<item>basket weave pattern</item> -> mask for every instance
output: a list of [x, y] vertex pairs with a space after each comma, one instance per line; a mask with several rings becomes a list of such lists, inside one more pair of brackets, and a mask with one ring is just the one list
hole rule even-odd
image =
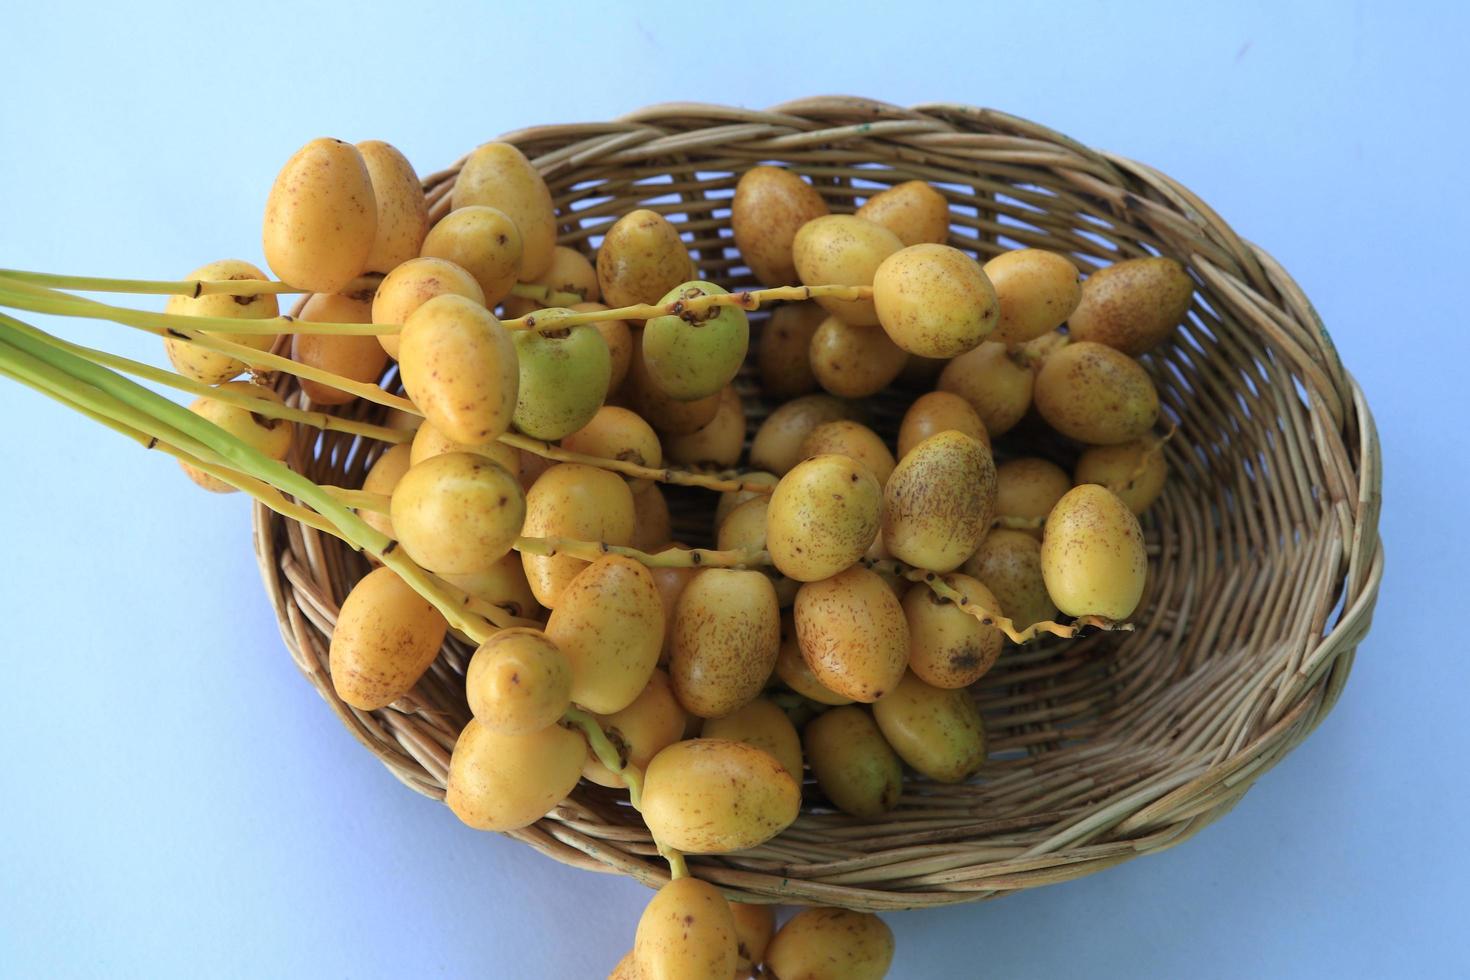
[[[733, 288], [753, 284], [729, 237], [729, 201], [740, 173], [759, 162], [779, 162], [810, 178], [836, 212], [850, 211], [881, 187], [915, 178], [932, 182], [952, 204], [952, 243], [983, 260], [1007, 248], [1034, 246], [1066, 252], [1086, 271], [1122, 258], [1158, 253], [1182, 261], [1199, 284], [1190, 318], [1169, 345], [1143, 357], [1178, 433], [1166, 446], [1171, 482], [1144, 521], [1153, 566], [1136, 632], [1012, 647], [974, 690], [990, 731], [990, 760], [977, 779], [959, 787], [909, 780], [900, 808], [871, 824], [824, 809], [809, 784], [807, 808], [795, 825], [767, 845], [736, 855], [691, 859], [694, 872], [741, 898], [883, 910], [970, 901], [1084, 875], [1178, 843], [1232, 808], [1257, 778], [1302, 740], [1334, 705], [1368, 625], [1383, 569], [1378, 531], [1380, 456], [1371, 414], [1305, 295], [1273, 258], [1246, 242], [1190, 191], [1145, 165], [1086, 148], [1041, 126], [994, 111], [947, 104], [903, 108], [853, 98], [813, 98], [762, 111], [689, 104], [653, 106], [616, 122], [539, 127], [508, 134], [546, 176], [561, 217], [560, 243], [589, 251], [610, 222], [637, 206], [661, 211], [683, 231], [703, 277]], [[254, 542], [286, 644], [297, 664], [346, 726], [406, 785], [442, 799], [450, 750], [468, 718], [462, 678], [470, 649], [453, 638], [411, 695], [381, 712], [357, 712], [335, 697], [326, 668], [331, 631], [340, 600], [369, 566], [345, 545], [257, 506]], [[563, 862], [660, 884], [668, 874], [637, 814], [613, 792], [585, 784], [545, 820], [512, 836]], [[325, 432], [291, 461], [321, 483], [357, 486], [381, 446]], [[424, 180], [435, 220], [445, 214], [458, 165]], [[879, 398], [874, 407], [880, 432], [903, 406]], [[359, 403], [348, 414], [379, 419], [382, 411]], [[748, 398], [753, 424], [770, 406]], [[281, 390], [299, 401], [293, 379], [281, 378]], [[675, 532], [707, 537], [709, 530], [678, 525]]]

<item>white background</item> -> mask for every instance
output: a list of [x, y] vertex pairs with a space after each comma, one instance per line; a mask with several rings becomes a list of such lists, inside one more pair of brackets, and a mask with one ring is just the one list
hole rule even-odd
[[[1388, 571], [1376, 623], [1337, 711], [1227, 817], [1180, 848], [1081, 881], [975, 906], [894, 915], [898, 977], [1464, 975], [1470, 956], [1451, 926], [1463, 927], [1467, 667], [1460, 618], [1463, 596], [1465, 450], [1464, 305], [1466, 19], [1456, 6], [1230, 3], [1210, 12], [1164, 4], [737, 5], [716, 19], [687, 5], [370, 5], [333, 3], [8, 11], [0, 67], [0, 266], [166, 279], [224, 255], [259, 261], [259, 216], [274, 171], [298, 145], [317, 135], [390, 140], [427, 173], [495, 134], [531, 123], [601, 119], [675, 97], [761, 106], [800, 95], [846, 91], [900, 103], [947, 100], [999, 107], [1156, 166], [1190, 186], [1290, 268], [1314, 300], [1380, 418], [1385, 446]], [[245, 500], [197, 493], [169, 464], [11, 385], [0, 385], [6, 432], [0, 493], [0, 653], [6, 697], [0, 716], [0, 975], [602, 977], [628, 946], [647, 892], [630, 881], [565, 869], [505, 839], [463, 829], [445, 809], [402, 788], [342, 728], [287, 659], [256, 575]], [[161, 361], [153, 341], [101, 323], [68, 328], [70, 335]]]

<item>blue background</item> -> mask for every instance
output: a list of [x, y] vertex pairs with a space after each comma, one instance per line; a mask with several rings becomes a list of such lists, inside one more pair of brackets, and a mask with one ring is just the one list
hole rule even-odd
[[[389, 139], [428, 173], [490, 136], [525, 124], [600, 119], [676, 97], [760, 106], [808, 93], [852, 92], [904, 103], [943, 99], [1000, 107], [1155, 166], [1183, 181], [1289, 268], [1314, 300], [1375, 409], [1383, 432], [1388, 572], [1375, 624], [1336, 712], [1227, 817], [1182, 847], [1094, 877], [981, 905], [888, 916], [898, 936], [897, 977], [1465, 975], [1465, 701], [1470, 685], [1463, 645], [1466, 456], [1465, 307], [1467, 19], [1459, 4], [1231, 3], [1197, 11], [1175, 4], [859, 5], [747, 4], [715, 21], [675, 3], [639, 7], [437, 4], [424, 11], [341, 3], [40, 10], [36, 3], [6, 14], [0, 63], [0, 265], [116, 276], [173, 277], [223, 255], [259, 260], [259, 216], [273, 172], [313, 135]], [[289, 662], [257, 578], [245, 501], [197, 493], [171, 465], [23, 390], [0, 383], [4, 438], [0, 749], [0, 975], [603, 976], [629, 944], [646, 892], [633, 882], [565, 869], [507, 840], [463, 829], [443, 808], [400, 787], [341, 727]], [[161, 361], [155, 342], [115, 326], [81, 324], [70, 334]]]

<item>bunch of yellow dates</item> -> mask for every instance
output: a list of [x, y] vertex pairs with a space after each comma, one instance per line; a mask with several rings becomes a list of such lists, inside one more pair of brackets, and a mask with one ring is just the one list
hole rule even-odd
[[[463, 162], [447, 214], [433, 226], [417, 174], [391, 145], [319, 139], [302, 148], [279, 174], [265, 210], [264, 251], [272, 272], [310, 297], [291, 347], [310, 407], [346, 405], [395, 370], [408, 404], [390, 427], [402, 437], [379, 456], [350, 503], [422, 576], [407, 578], [386, 563], [359, 581], [342, 606], [330, 648], [331, 679], [341, 700], [363, 711], [385, 708], [410, 691], [454, 628], [478, 645], [465, 677], [471, 715], [448, 769], [447, 804], [467, 825], [496, 832], [528, 826], [556, 808], [582, 779], [628, 791], [674, 875], [648, 906], [617, 978], [882, 977], [893, 956], [892, 932], [874, 916], [837, 909], [807, 909], [777, 931], [770, 907], [734, 904], [688, 872], [683, 856], [754, 849], [796, 821], [804, 800], [871, 820], [899, 804], [907, 769], [930, 781], [967, 780], [987, 758], [983, 722], [967, 689], [993, 667], [1008, 642], [1124, 624], [1140, 601], [1149, 564], [1138, 519], [1165, 486], [1158, 392], [1136, 357], [1164, 341], [1187, 314], [1194, 284], [1175, 261], [1142, 256], [1082, 276], [1066, 255], [1025, 247], [980, 262], [951, 244], [950, 205], [936, 188], [914, 180], [872, 195], [854, 214], [834, 214], [813, 185], [789, 169], [757, 166], [741, 176], [730, 209], [734, 245], [761, 288], [733, 291], [700, 277], [679, 227], [652, 210], [633, 210], [605, 228], [595, 256], [556, 244], [558, 218], [547, 184], [514, 145], [486, 143]], [[193, 409], [277, 460], [288, 456], [294, 427], [224, 395], [199, 399]], [[239, 376], [246, 362], [172, 337], [167, 345], [176, 370], [198, 381], [275, 398]], [[278, 316], [274, 295], [174, 297], [169, 313], [248, 319]], [[713, 547], [676, 542], [665, 486], [703, 488], [688, 535]], [[1071, 471], [1029, 450], [1024, 433], [1050, 428], [1075, 450]], [[199, 280], [267, 278], [245, 262], [223, 261], [195, 271]], [[277, 339], [242, 325], [228, 340], [264, 351]], [[896, 426], [874, 428], [871, 402], [902, 406]], [[753, 344], [747, 312], [777, 302]], [[770, 411], [751, 434], [746, 403], [755, 393]], [[462, 597], [465, 619], [448, 619], [443, 596]], [[232, 487], [194, 468], [190, 475], [213, 490]]]

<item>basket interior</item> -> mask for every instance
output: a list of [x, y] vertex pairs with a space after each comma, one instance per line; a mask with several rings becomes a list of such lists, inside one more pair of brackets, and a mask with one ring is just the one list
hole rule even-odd
[[[920, 153], [847, 127], [818, 139], [682, 140], [677, 117], [658, 119], [670, 147], [629, 157], [617, 147], [624, 128], [534, 130], [510, 136], [544, 171], [562, 217], [561, 242], [591, 255], [611, 221], [637, 206], [659, 210], [679, 227], [702, 276], [734, 289], [755, 284], [732, 243], [730, 201], [739, 175], [758, 162], [784, 165], [811, 179], [835, 213], [852, 211], [869, 195], [903, 180], [925, 179], [947, 196], [953, 212], [950, 243], [983, 260], [1006, 249], [1033, 245], [1066, 253], [1085, 271], [1127, 257], [1162, 254], [1184, 261], [1198, 283], [1193, 309], [1172, 342], [1142, 359], [1160, 390], [1164, 423], [1178, 426], [1165, 450], [1171, 476], [1162, 498], [1143, 519], [1152, 565], [1136, 631], [1012, 646], [974, 690], [990, 734], [990, 760], [976, 780], [945, 787], [910, 776], [900, 808], [871, 824], [829, 810], [809, 779], [804, 813], [795, 826], [767, 845], [738, 855], [696, 859], [697, 872], [747, 897], [891, 908], [962, 901], [1083, 874], [1181, 839], [1232, 806], [1254, 778], [1307, 732], [1336, 694], [1325, 675], [1338, 657], [1321, 653], [1354, 581], [1343, 508], [1358, 496], [1355, 424], [1334, 367], [1294, 340], [1290, 303], [1257, 304], [1257, 293], [1282, 288], [1271, 265], [1247, 267], [1187, 216], [1204, 208], [1175, 185], [1118, 170], [1122, 161], [1080, 154], [1067, 170], [1011, 133], [998, 150], [940, 143]], [[283, 625], [299, 662], [346, 722], [400, 778], [422, 792], [441, 796], [449, 747], [469, 716], [462, 687], [468, 648], [453, 639], [410, 698], [387, 710], [364, 715], [338, 703], [326, 678], [326, 645], [335, 608], [368, 565], [345, 545], [273, 518], [267, 543], [284, 601]], [[658, 882], [664, 874], [638, 816], [614, 793], [584, 783], [567, 804], [519, 837], [563, 860]], [[327, 432], [293, 461], [320, 482], [357, 486], [380, 446]], [[997, 443], [997, 456], [1044, 455], [1070, 471], [1080, 448], [1025, 422]], [[714, 493], [669, 492], [679, 535], [695, 544], [708, 540]], [[891, 441], [903, 408], [925, 387], [899, 385], [870, 401], [873, 426]], [[428, 180], [435, 218], [447, 213], [452, 170]], [[746, 373], [742, 380], [752, 435], [768, 408]], [[359, 405], [348, 412], [381, 419], [382, 411]], [[757, 332], [768, 315], [750, 317]]]

